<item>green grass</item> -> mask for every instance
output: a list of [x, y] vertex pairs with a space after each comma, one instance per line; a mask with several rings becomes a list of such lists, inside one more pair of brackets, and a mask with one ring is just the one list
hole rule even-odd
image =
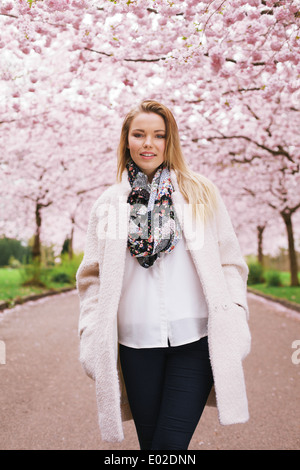
[[290, 272], [281, 272], [280, 275], [282, 286], [278, 287], [268, 286], [264, 283], [250, 285], [249, 288], [259, 291], [265, 294], [270, 295], [274, 297], [285, 299], [295, 303], [300, 304], [300, 287], [290, 287]]
[[[81, 255], [73, 257], [75, 258], [71, 261], [67, 260], [67, 258], [64, 259], [61, 265], [46, 269], [42, 269], [41, 278], [45, 285], [44, 287], [28, 285], [23, 287], [22, 283], [25, 279], [25, 274], [24, 269], [13, 269], [8, 267], [0, 268], [0, 300], [7, 301], [12, 301], [18, 298], [26, 297], [35, 294], [40, 294], [52, 290], [60, 290], [67, 287], [75, 287], [76, 283], [75, 279], [75, 275], [82, 257]], [[64, 273], [68, 274], [70, 278], [70, 282], [66, 283], [60, 282], [54, 282], [51, 280], [51, 276], [58, 273]]]
[[17, 297], [22, 297], [42, 292], [43, 290], [40, 288], [28, 287], [30, 286], [24, 287], [21, 286], [21, 277], [19, 269], [0, 268], [0, 299], [6, 301], [12, 300]]
[[257, 284], [249, 286], [250, 290], [252, 288], [265, 294], [270, 295], [274, 297], [285, 299], [295, 303], [300, 304], [300, 287], [268, 287], [263, 284]]
[[[46, 270], [42, 277], [45, 283], [46, 287], [26, 286], [22, 286], [22, 281], [24, 278], [22, 275], [22, 269], [0, 268], [0, 300], [9, 301], [35, 294], [38, 294], [46, 292], [50, 290], [59, 290], [64, 287], [75, 287], [75, 274], [81, 259], [80, 257], [71, 262], [64, 261], [61, 266], [56, 266], [55, 268]], [[283, 298], [295, 303], [300, 304], [300, 287], [290, 287], [290, 274], [287, 272], [281, 272], [280, 274], [282, 285], [281, 287], [268, 287], [265, 283], [249, 285], [249, 288], [278, 298]], [[72, 281], [69, 283], [55, 283], [51, 281], [51, 275], [59, 272], [63, 272], [68, 273]]]

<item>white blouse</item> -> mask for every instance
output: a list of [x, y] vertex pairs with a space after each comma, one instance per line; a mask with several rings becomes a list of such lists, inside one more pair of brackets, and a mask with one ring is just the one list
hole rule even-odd
[[136, 258], [131, 256], [129, 249], [126, 250], [126, 255], [124, 279], [118, 312], [118, 339], [121, 344], [134, 348], [147, 348], [177, 346], [198, 340], [207, 335], [208, 308], [199, 278], [189, 250], [187, 250], [184, 234], [171, 253], [162, 252], [150, 268], [142, 268]]

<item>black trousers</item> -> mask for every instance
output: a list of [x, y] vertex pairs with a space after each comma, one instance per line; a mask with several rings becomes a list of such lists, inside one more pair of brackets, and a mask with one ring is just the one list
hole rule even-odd
[[191, 439], [201, 416], [213, 384], [213, 377], [209, 357], [207, 336], [198, 341], [183, 346], [160, 348], [138, 349], [128, 347], [120, 344], [120, 360], [128, 397], [138, 437], [141, 450], [187, 450]]

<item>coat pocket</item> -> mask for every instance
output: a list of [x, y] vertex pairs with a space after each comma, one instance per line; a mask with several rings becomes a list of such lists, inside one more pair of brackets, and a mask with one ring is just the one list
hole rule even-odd
[[248, 323], [246, 316], [246, 313], [243, 307], [233, 302], [230, 306], [230, 313], [232, 320], [232, 326], [233, 330], [232, 334], [235, 335], [235, 340], [242, 359], [243, 361], [249, 353], [251, 348], [251, 335]]
[[95, 349], [94, 345], [95, 341], [95, 333], [94, 329], [90, 328], [85, 328], [81, 334], [80, 339], [80, 354], [79, 359], [83, 368], [85, 372], [91, 379], [95, 380]]

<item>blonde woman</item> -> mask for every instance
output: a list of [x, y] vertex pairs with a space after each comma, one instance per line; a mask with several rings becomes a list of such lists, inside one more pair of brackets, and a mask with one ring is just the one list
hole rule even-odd
[[181, 150], [177, 125], [170, 109], [155, 101], [147, 100], [128, 113], [123, 123], [118, 153], [117, 181], [100, 196], [92, 208], [88, 228], [84, 256], [77, 273], [77, 285], [80, 301], [80, 360], [88, 376], [95, 380], [99, 424], [103, 440], [111, 442], [124, 440], [122, 421], [133, 418], [141, 450], [187, 450], [206, 403], [217, 406], [220, 424], [245, 423], [249, 417], [242, 362], [250, 350], [251, 338], [247, 322], [249, 314], [246, 295], [248, 269], [243, 257], [227, 211], [216, 187], [211, 181], [190, 169], [185, 161]]

